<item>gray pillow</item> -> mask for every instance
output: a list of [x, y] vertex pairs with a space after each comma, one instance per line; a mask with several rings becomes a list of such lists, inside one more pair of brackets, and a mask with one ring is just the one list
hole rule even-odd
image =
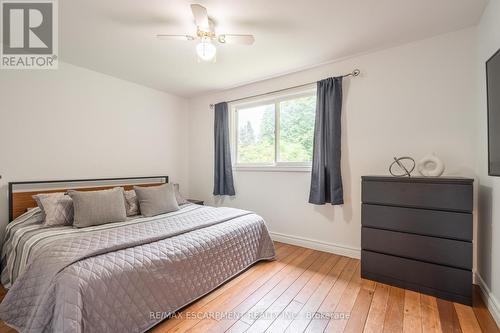
[[41, 210], [43, 218], [43, 224], [46, 226], [58, 226], [71, 225], [73, 222], [73, 203], [71, 198], [61, 191], [56, 193], [45, 193], [34, 195], [33, 198], [36, 202], [38, 206]]
[[139, 205], [138, 200], [136, 194], [134, 190], [127, 190], [129, 191], [124, 191], [124, 195], [126, 208], [126, 213], [128, 217], [135, 216], [139, 214]]
[[180, 205], [187, 204], [188, 202], [181, 194], [179, 188], [180, 187], [178, 183], [173, 183], [172, 185], [174, 186], [176, 199], [179, 206]]
[[146, 217], [158, 215], [179, 210], [179, 206], [176, 199], [174, 187], [170, 184], [165, 184], [160, 186], [143, 187], [135, 186], [134, 187], [138, 200], [141, 214]]
[[73, 225], [78, 228], [115, 222], [125, 221], [127, 217], [125, 205], [124, 192], [122, 187], [117, 187], [109, 190], [93, 191], [79, 191], [69, 190], [68, 195], [73, 199], [74, 213], [74, 220]]

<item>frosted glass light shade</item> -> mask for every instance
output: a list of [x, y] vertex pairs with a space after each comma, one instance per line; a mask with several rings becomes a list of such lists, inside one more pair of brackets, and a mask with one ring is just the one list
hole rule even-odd
[[203, 39], [201, 42], [196, 45], [196, 51], [199, 58], [204, 61], [209, 61], [213, 60], [216, 55], [217, 50], [216, 49], [215, 45], [208, 39]]

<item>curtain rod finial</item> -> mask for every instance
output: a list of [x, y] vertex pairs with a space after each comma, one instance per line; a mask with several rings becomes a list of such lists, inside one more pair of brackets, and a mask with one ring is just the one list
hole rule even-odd
[[359, 76], [360, 74], [360, 70], [359, 69], [355, 69], [352, 73], [353, 76]]

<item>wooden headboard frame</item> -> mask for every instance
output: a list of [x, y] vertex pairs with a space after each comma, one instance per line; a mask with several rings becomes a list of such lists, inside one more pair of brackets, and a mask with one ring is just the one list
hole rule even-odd
[[[9, 223], [26, 212], [28, 208], [36, 207], [37, 205], [31, 196], [41, 193], [45, 193], [64, 192], [70, 189], [84, 191], [91, 191], [109, 189], [118, 186], [124, 187], [125, 191], [131, 189], [135, 186], [153, 186], [168, 183], [168, 176], [153, 176], [149, 177], [112, 178], [96, 179], [63, 180], [41, 181], [9, 182], [8, 187], [9, 209]], [[41, 187], [41, 189], [30, 189], [25, 191], [17, 189], [18, 187], [29, 188], [30, 186], [35, 187]]]

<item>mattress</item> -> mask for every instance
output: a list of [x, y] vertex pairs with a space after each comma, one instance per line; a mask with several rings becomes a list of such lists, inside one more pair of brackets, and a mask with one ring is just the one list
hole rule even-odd
[[2, 281], [12, 285], [0, 306], [0, 318], [13, 327], [23, 332], [144, 332], [171, 314], [209, 292], [258, 261], [275, 259], [274, 247], [263, 219], [252, 212], [231, 208], [221, 208], [193, 205], [186, 205], [176, 212], [148, 218], [137, 218], [129, 221], [79, 229], [68, 227], [45, 228], [36, 222], [36, 211], [22, 222], [17, 221], [8, 228], [2, 256]]

